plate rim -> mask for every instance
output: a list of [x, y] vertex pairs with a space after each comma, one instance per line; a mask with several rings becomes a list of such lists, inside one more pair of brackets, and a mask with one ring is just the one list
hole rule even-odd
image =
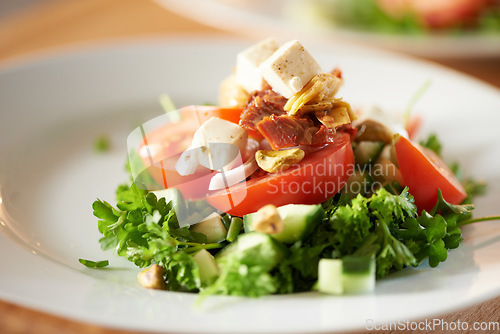
[[[20, 62], [14, 63], [14, 66], [8, 66], [4, 67], [4, 62], [0, 63], [0, 77], [3, 73], [12, 71], [19, 70], [32, 66], [38, 66], [42, 65], [46, 62], [63, 59], [81, 54], [83, 49], [83, 54], [97, 52], [107, 52], [111, 49], [120, 48], [127, 48], [160, 43], [167, 41], [176, 43], [191, 44], [201, 41], [207, 42], [207, 38], [197, 38], [186, 40], [184, 36], [174, 38], [156, 38], [145, 40], [143, 38], [122, 40], [111, 45], [101, 43], [97, 48], [94, 43], [92, 47], [88, 48], [86, 43], [82, 45], [82, 49], [69, 49], [65, 46], [62, 50], [62, 54], [60, 48], [52, 49], [41, 58], [36, 58], [37, 54], [29, 56], [34, 58], [22, 58]], [[418, 60], [413, 57], [404, 56], [390, 52], [375, 50], [371, 48], [360, 47], [365, 50], [368, 49], [379, 54], [388, 54], [405, 61], [415, 62], [427, 66], [431, 66], [455, 75], [459, 75], [465, 80], [473, 80], [475, 84], [480, 84], [484, 88], [492, 89], [495, 93], [500, 94], [500, 89], [478, 79], [432, 62]], [[456, 310], [461, 309], [487, 299], [481, 298], [470, 300], [468, 305], [461, 304]], [[218, 42], [243, 44], [242, 40], [222, 38], [224, 39], [217, 39]], [[106, 326], [112, 326], [117, 328], [116, 324], [104, 322], [99, 324]], [[81, 318], [73, 318], [75, 321], [81, 321]], [[6, 299], [11, 303], [18, 304], [14, 301]], [[43, 311], [42, 304], [38, 309]], [[71, 315], [65, 315], [65, 317], [72, 318]], [[500, 286], [497, 292], [500, 295]], [[2, 232], [1, 238], [5, 237]], [[26, 306], [21, 303], [20, 306]], [[58, 315], [55, 311], [53, 314]], [[351, 46], [346, 47], [351, 48]]]

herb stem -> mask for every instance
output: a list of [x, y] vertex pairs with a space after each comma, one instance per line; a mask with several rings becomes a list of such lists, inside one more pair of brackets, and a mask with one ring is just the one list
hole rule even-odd
[[242, 229], [243, 225], [243, 221], [241, 218], [237, 217], [232, 217], [230, 223], [226, 239], [229, 242], [234, 242], [240, 233]]
[[500, 216], [487, 216], [483, 217], [471, 219], [470, 219], [460, 222], [459, 222], [456, 224], [460, 227], [467, 225], [473, 224], [479, 222], [489, 221], [500, 220]]
[[178, 245], [193, 246], [207, 246], [211, 248], [220, 248], [218, 247], [213, 247], [216, 245], [221, 245], [221, 243], [203, 243], [191, 242], [175, 240]]
[[414, 107], [424, 94], [429, 88], [433, 82], [429, 79], [423, 83], [410, 99], [403, 113], [403, 123], [406, 127], [408, 124], [410, 117], [411, 112]]
[[196, 245], [185, 249], [185, 251], [189, 253], [193, 253], [198, 251], [202, 249], [212, 249], [223, 248], [224, 246], [224, 244], [220, 243], [212, 243], [208, 244], [194, 244]]

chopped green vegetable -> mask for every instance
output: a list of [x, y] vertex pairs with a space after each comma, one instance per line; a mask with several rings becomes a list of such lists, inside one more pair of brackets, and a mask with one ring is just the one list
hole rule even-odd
[[252, 232], [243, 235], [220, 252], [216, 259], [220, 269], [220, 275], [214, 283], [201, 293], [204, 295], [215, 294], [238, 295], [256, 297], [273, 293], [278, 291], [279, 281], [269, 273], [286, 255], [286, 248], [267, 234]]
[[241, 233], [243, 226], [243, 221], [241, 218], [237, 217], [232, 217], [230, 221], [230, 223], [226, 239], [229, 242], [234, 242], [237, 238], [240, 233]]
[[217, 264], [213, 256], [206, 249], [202, 249], [193, 255], [193, 259], [198, 266], [201, 284], [206, 285], [213, 282], [213, 280], [217, 278], [219, 274], [219, 269]]
[[342, 275], [343, 265], [342, 260], [338, 259], [328, 259], [324, 258], [319, 261], [318, 268], [318, 291], [324, 293], [339, 295], [343, 293], [344, 291], [343, 279]]
[[[283, 221], [283, 229], [281, 232], [272, 234], [273, 238], [283, 243], [288, 244], [304, 239], [315, 227], [323, 219], [324, 213], [320, 205], [289, 204], [276, 208], [279, 215]], [[245, 232], [250, 232], [254, 230], [253, 225], [254, 221], [258, 218], [259, 213], [252, 213], [244, 216], [243, 220], [245, 228]]]
[[133, 184], [129, 187], [120, 186], [117, 196], [117, 208], [113, 208], [110, 204], [104, 201], [98, 200], [93, 203], [94, 215], [99, 219], [98, 223], [99, 231], [104, 235], [100, 240], [102, 249], [114, 249], [118, 255], [123, 256], [140, 267], [146, 267], [154, 263], [158, 264], [164, 267], [166, 271], [166, 280], [168, 288], [172, 290], [181, 290], [194, 291], [200, 288], [200, 279], [197, 264], [190, 255], [202, 249], [215, 249], [224, 247], [224, 243], [208, 243], [205, 235], [190, 231], [188, 226], [180, 227], [175, 212], [172, 208], [171, 202], [167, 203], [164, 198], [157, 199], [155, 195]]
[[433, 82], [429, 79], [425, 81], [413, 95], [408, 102], [408, 103], [403, 112], [403, 123], [406, 127], [407, 126], [409, 122], [411, 113], [413, 109], [417, 103], [423, 96], [427, 91]]
[[339, 25], [353, 29], [379, 32], [383, 33], [417, 35], [430, 34], [434, 33], [447, 36], [462, 35], [467, 33], [476, 32], [479, 34], [498, 34], [500, 31], [500, 9], [496, 6], [485, 6], [480, 14], [476, 17], [477, 25], [470, 19], [436, 31], [423, 25], [419, 19], [410, 13], [397, 17], [388, 16], [378, 5], [378, 0], [358, 0], [354, 1], [350, 0], [316, 0], [318, 1], [304, 2], [308, 7], [301, 6], [298, 11], [302, 13], [305, 11], [314, 13], [312, 19], [316, 23]]
[[436, 134], [432, 132], [426, 139], [419, 142], [420, 145], [431, 150], [437, 154], [438, 156], [442, 156], [441, 155], [442, 146]]
[[[99, 218], [98, 227], [103, 236], [100, 240], [102, 249], [113, 249], [140, 267], [157, 264], [165, 268], [165, 281], [169, 290], [182, 291], [200, 291], [202, 297], [214, 294], [242, 295], [254, 297], [275, 293], [288, 293], [311, 290], [318, 280], [318, 268], [320, 259], [370, 258], [376, 262], [376, 276], [380, 278], [408, 266], [415, 266], [427, 259], [433, 267], [446, 260], [449, 249], [457, 248], [461, 239], [460, 225], [470, 223], [472, 205], [453, 205], [445, 201], [440, 193], [436, 207], [430, 212], [423, 211], [419, 216], [408, 189], [397, 191], [398, 185], [390, 186], [391, 192], [382, 187], [369, 197], [359, 195], [352, 199], [346, 195], [338, 194], [315, 209], [321, 212], [311, 216], [317, 222], [309, 224], [309, 232], [288, 245], [269, 235], [255, 232], [241, 233], [242, 220], [238, 217], [221, 216], [219, 224], [223, 228], [223, 219], [229, 220], [229, 231], [220, 242], [208, 242], [205, 234], [196, 232], [189, 226], [180, 227], [172, 202], [131, 184], [118, 186], [116, 208], [101, 200], [93, 202], [94, 215]], [[213, 279], [206, 279], [206, 261], [199, 261], [200, 254], [210, 257], [214, 254], [219, 272], [217, 277], [210, 275]], [[180, 197], [175, 197], [175, 205], [190, 206], [206, 211], [205, 206], [197, 202], [186, 202]], [[346, 290], [357, 289], [359, 280], [365, 282], [367, 275], [350, 280], [354, 285]]]
[[161, 105], [165, 113], [168, 113], [177, 109], [173, 101], [169, 95], [167, 94], [161, 94], [159, 98], [160, 105]]
[[109, 265], [109, 261], [107, 260], [98, 261], [94, 261], [83, 259], [79, 259], [79, 262], [87, 267], [92, 268], [100, 268], [105, 267]]
[[347, 256], [342, 259], [343, 268], [342, 275], [343, 289], [344, 293], [353, 294], [366, 293], [375, 290], [376, 272], [375, 268], [376, 266], [373, 256]]
[[105, 135], [101, 135], [94, 140], [94, 150], [99, 153], [101, 153], [105, 152], [109, 150], [111, 146], [111, 141], [109, 137]]

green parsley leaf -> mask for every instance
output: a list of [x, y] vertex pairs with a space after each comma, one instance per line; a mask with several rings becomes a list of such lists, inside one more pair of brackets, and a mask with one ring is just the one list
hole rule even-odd
[[109, 265], [109, 261], [107, 260], [98, 261], [94, 261], [83, 259], [79, 259], [79, 262], [89, 268], [100, 268], [105, 267]]
[[107, 151], [110, 149], [111, 145], [111, 141], [109, 137], [105, 135], [101, 135], [94, 140], [94, 151], [98, 153], [102, 153]]
[[251, 263], [254, 261], [247, 261], [246, 256], [236, 252], [224, 257], [218, 262], [221, 269], [220, 275], [213, 284], [201, 292], [202, 297], [212, 294], [234, 295], [252, 297], [258, 297], [275, 293], [278, 289], [279, 283], [277, 279], [271, 275], [269, 269], [256, 263]]
[[432, 132], [425, 140], [421, 140], [419, 143], [420, 145], [433, 151], [439, 156], [441, 156], [442, 148], [442, 146], [436, 134]]
[[367, 204], [368, 199], [360, 195], [358, 195], [351, 203], [344, 206], [340, 206], [331, 214], [329, 222], [334, 233], [332, 242], [336, 244], [336, 249], [342, 254], [350, 254], [363, 243], [364, 239], [369, 235], [372, 224], [370, 220], [369, 211]]
[[158, 264], [164, 268], [167, 285], [169, 289], [179, 291], [196, 291], [201, 289], [198, 265], [192, 258], [192, 254], [201, 249], [213, 249], [222, 248], [226, 243], [219, 243], [207, 244], [205, 235], [198, 233], [191, 232], [188, 226], [180, 227], [176, 214], [171, 202], [166, 202], [165, 198], [158, 198], [153, 194], [133, 183], [129, 185], [120, 185], [116, 193], [117, 203], [115, 208], [105, 201], [97, 200], [93, 203], [94, 214], [98, 219], [98, 227], [103, 236], [99, 241], [103, 249], [114, 249], [119, 256], [123, 256], [139, 267], [146, 267], [152, 264]]

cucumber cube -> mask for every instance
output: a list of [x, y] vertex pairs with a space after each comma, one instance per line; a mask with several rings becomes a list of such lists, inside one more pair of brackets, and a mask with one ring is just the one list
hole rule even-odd
[[190, 227], [191, 231], [204, 234], [207, 238], [207, 243], [215, 243], [220, 242], [225, 240], [227, 235], [227, 231], [223, 223], [220, 215], [216, 213], [213, 213], [206, 218], [200, 222]]
[[193, 256], [193, 260], [197, 263], [199, 270], [201, 284], [206, 284], [211, 282], [218, 277], [219, 273], [219, 269], [217, 264], [213, 256], [206, 250], [202, 249]]
[[344, 289], [343, 284], [343, 276], [342, 278], [343, 267], [342, 260], [338, 259], [328, 259], [324, 258], [320, 259], [318, 267], [318, 291], [325, 293], [339, 295], [343, 293]]
[[[293, 243], [299, 240], [302, 240], [310, 234], [314, 229], [323, 219], [324, 215], [324, 211], [320, 205], [312, 205], [290, 204], [276, 208], [283, 221], [284, 227], [280, 233], [272, 234], [271, 235], [274, 239], [287, 244]], [[253, 223], [257, 216], [258, 215], [255, 213], [244, 215], [243, 221], [244, 227], [246, 233], [253, 231]]]
[[320, 292], [337, 295], [344, 294], [352, 294], [365, 293], [373, 291], [375, 287], [375, 280], [376, 276], [375, 265], [375, 261], [374, 257], [368, 256], [347, 256], [342, 259], [320, 259], [318, 269], [318, 289]]
[[370, 256], [347, 256], [343, 258], [343, 271], [342, 275], [343, 277], [344, 293], [354, 294], [371, 292], [375, 289], [376, 272], [375, 268], [376, 266], [374, 257]]

